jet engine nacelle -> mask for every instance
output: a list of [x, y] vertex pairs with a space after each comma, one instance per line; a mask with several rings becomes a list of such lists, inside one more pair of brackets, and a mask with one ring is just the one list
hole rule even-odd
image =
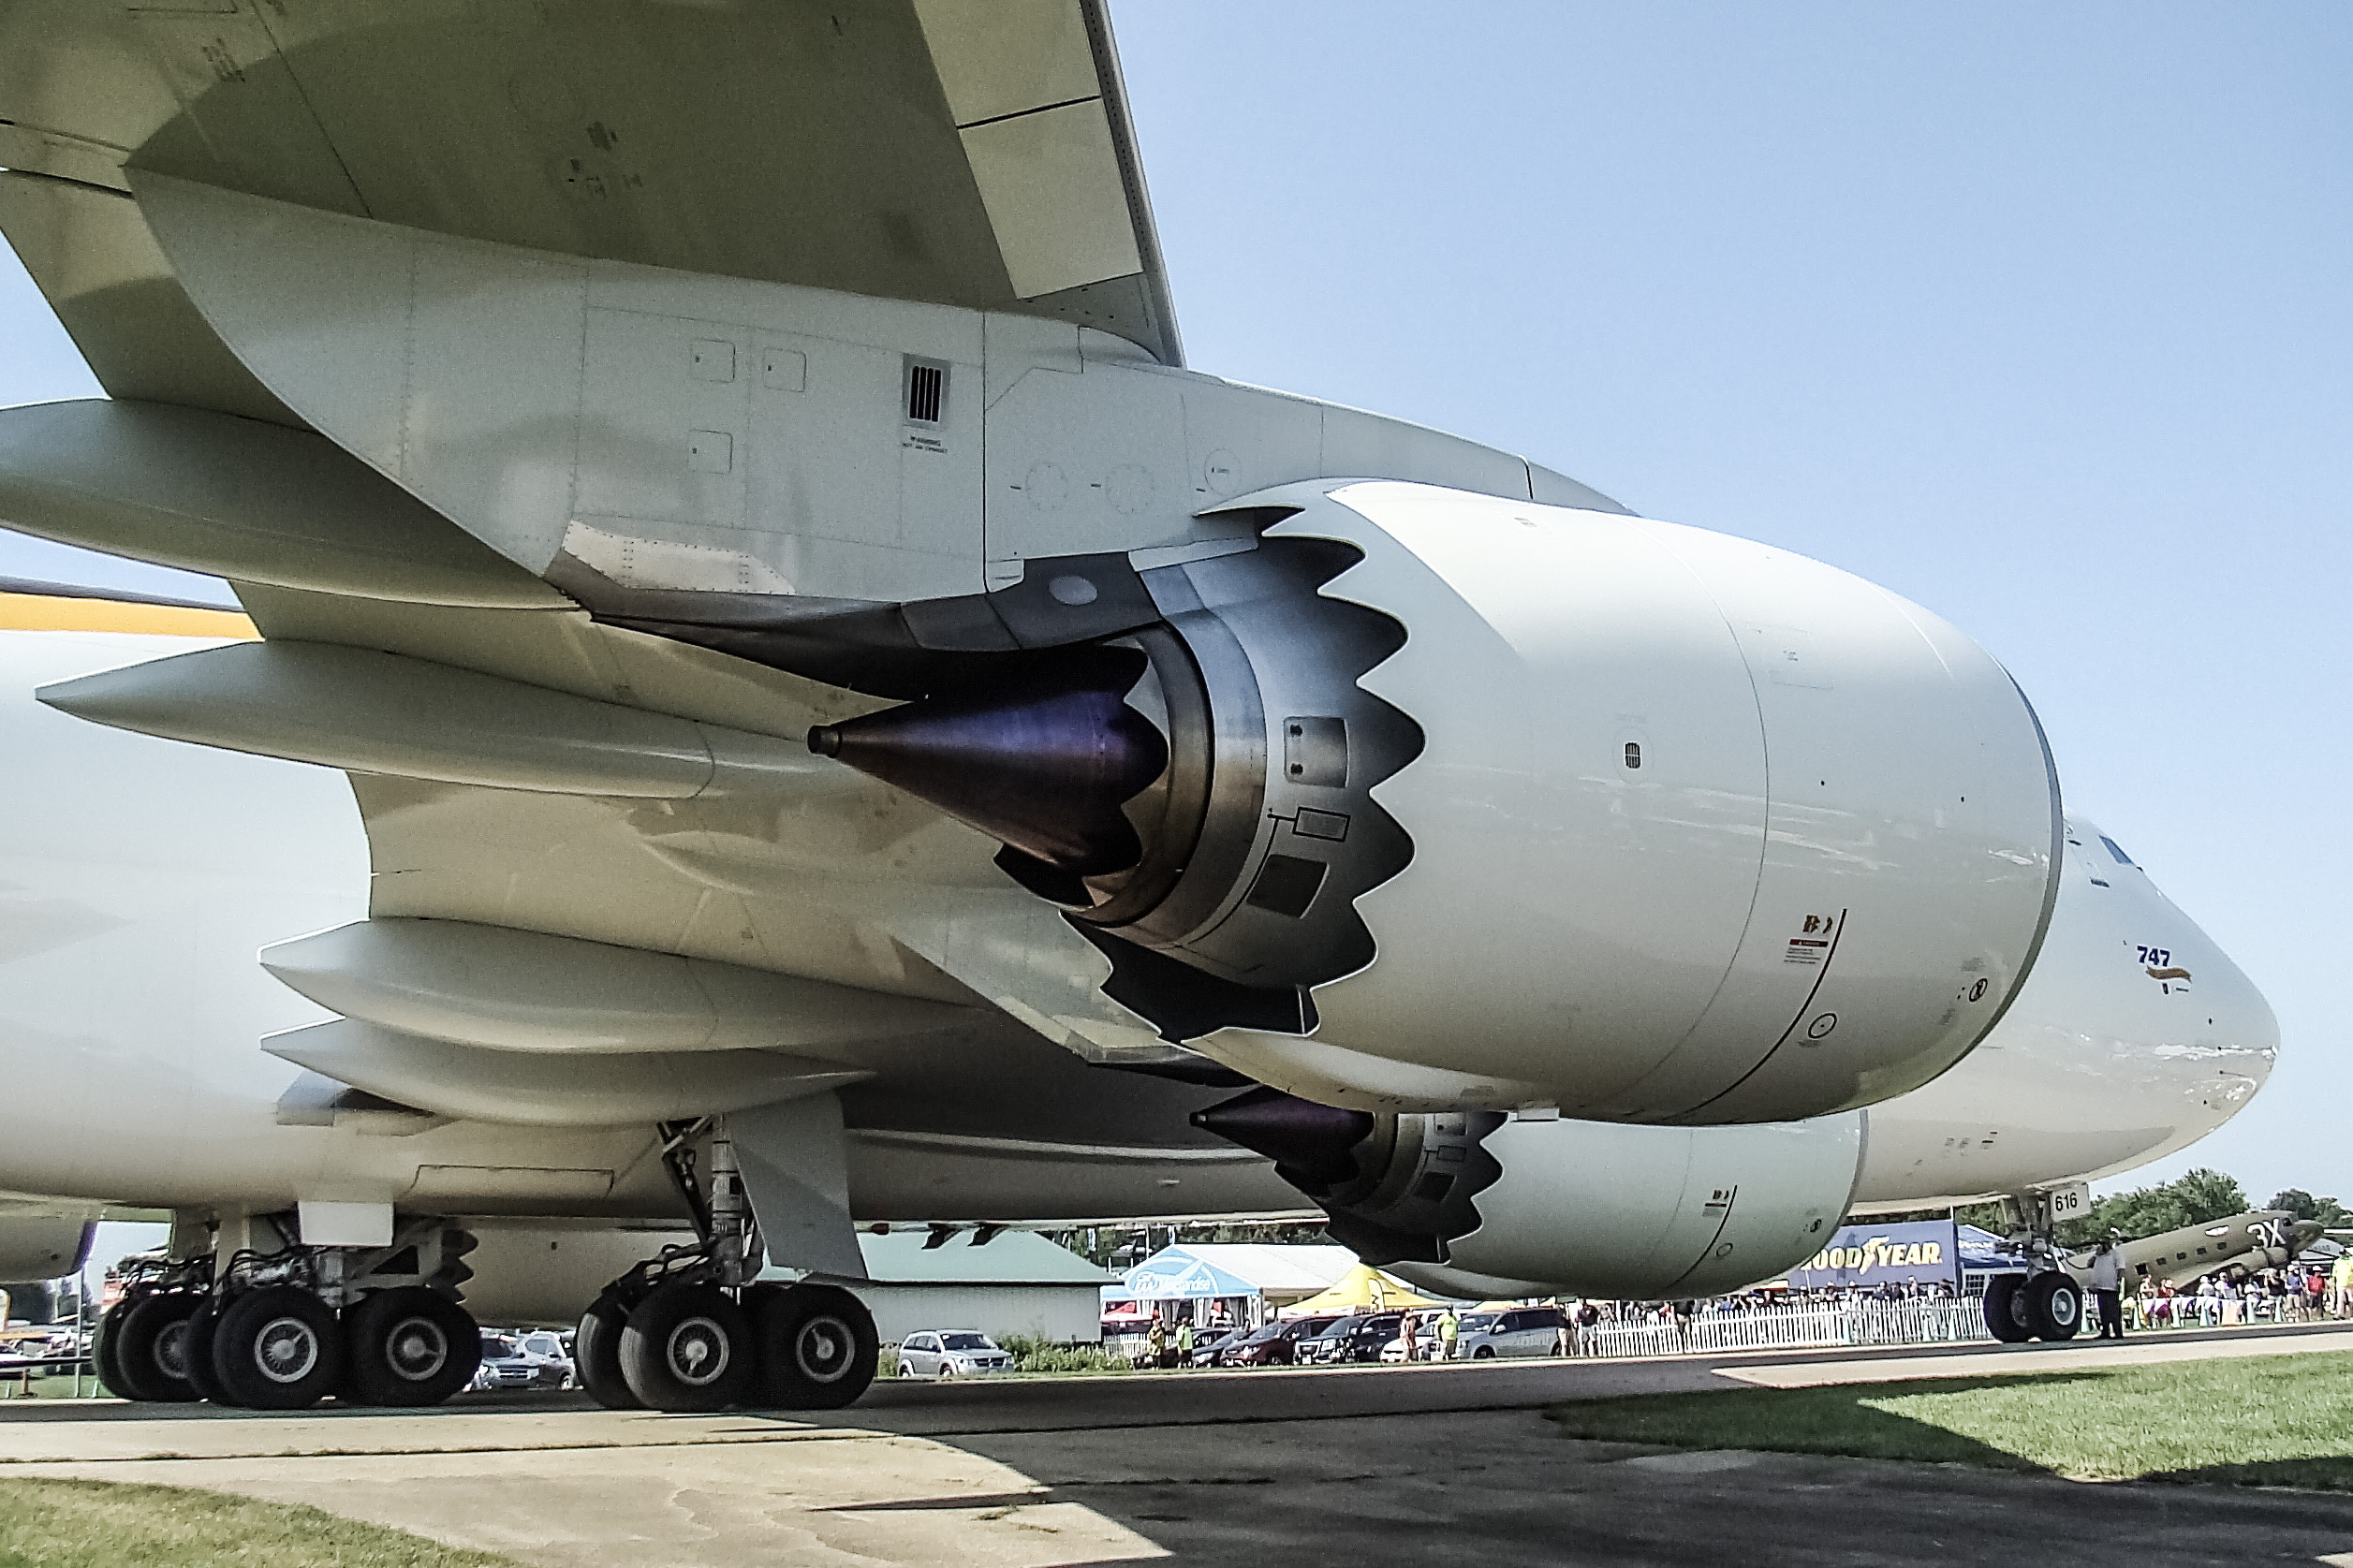
[[1623, 1299], [1667, 1299], [1724, 1294], [1782, 1272], [1815, 1253], [1845, 1216], [1860, 1168], [1864, 1111], [1788, 1123], [1689, 1128], [1510, 1119], [1494, 1112], [1382, 1115], [1321, 1106], [1261, 1088], [1197, 1115], [1195, 1123], [1275, 1158], [1277, 1172], [1327, 1210], [1330, 1234], [1370, 1262], [1440, 1293], [1475, 1297], [1511, 1297], [1562, 1292]]
[[45, 1281], [75, 1272], [84, 1266], [95, 1234], [96, 1223], [72, 1215], [0, 1218], [0, 1281]]
[[1995, 661], [1940, 620], [1862, 580], [1782, 550], [1673, 525], [1393, 482], [1319, 483], [1267, 491], [1234, 504], [1261, 532], [1255, 547], [1150, 569], [1109, 589], [1096, 558], [1029, 568], [1056, 602], [1144, 607], [1123, 634], [1024, 655], [919, 701], [812, 733], [812, 747], [914, 790], [1003, 840], [1000, 866], [1067, 913], [1113, 962], [1105, 991], [1177, 1040], [1257, 1079], [1331, 1104], [1386, 1110], [1548, 1106], [1592, 1120], [1708, 1123], [1791, 1121], [1885, 1099], [1936, 1076], [1989, 1030], [2034, 961], [2053, 893], [2061, 822], [2054, 777], [2031, 708]]

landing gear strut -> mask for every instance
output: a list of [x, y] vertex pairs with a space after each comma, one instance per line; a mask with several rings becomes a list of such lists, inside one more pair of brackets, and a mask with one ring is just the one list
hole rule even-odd
[[700, 1239], [693, 1246], [668, 1248], [608, 1285], [580, 1321], [573, 1357], [582, 1386], [605, 1407], [705, 1413], [744, 1403], [788, 1409], [833, 1409], [852, 1403], [872, 1384], [878, 1361], [879, 1339], [866, 1307], [846, 1289], [820, 1283], [754, 1282], [763, 1253], [736, 1165], [732, 1142], [722, 1133], [710, 1138], [710, 1192], [705, 1202], [690, 1142], [708, 1123], [662, 1123], [663, 1157], [696, 1223]]

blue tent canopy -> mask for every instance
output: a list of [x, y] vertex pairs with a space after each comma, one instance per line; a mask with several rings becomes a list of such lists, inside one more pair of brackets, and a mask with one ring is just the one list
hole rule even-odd
[[1961, 1224], [1957, 1228], [1957, 1247], [1963, 1269], [1970, 1271], [2021, 1270], [2026, 1268], [2025, 1260], [2005, 1250], [2008, 1244], [2004, 1238], [1976, 1226]]
[[1171, 1253], [1151, 1259], [1128, 1271], [1123, 1283], [1102, 1287], [1106, 1299], [1196, 1299], [1257, 1296], [1259, 1287], [1242, 1277], [1201, 1259]]

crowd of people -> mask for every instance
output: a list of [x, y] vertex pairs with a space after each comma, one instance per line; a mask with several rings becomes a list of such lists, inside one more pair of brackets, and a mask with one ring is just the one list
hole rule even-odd
[[2138, 1329], [2227, 1326], [2260, 1323], [2287, 1323], [2353, 1318], [2353, 1253], [2346, 1253], [2330, 1265], [2300, 1264], [2259, 1271], [2242, 1280], [2212, 1274], [2185, 1286], [2143, 1279], [2137, 1290], [2124, 1294], [2122, 1305], [2126, 1326]]

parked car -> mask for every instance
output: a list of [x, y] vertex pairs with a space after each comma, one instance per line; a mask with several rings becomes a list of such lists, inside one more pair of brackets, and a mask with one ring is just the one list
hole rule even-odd
[[1367, 1363], [1378, 1360], [1383, 1348], [1399, 1335], [1403, 1313], [1395, 1312], [1354, 1314], [1339, 1319], [1318, 1334], [1299, 1343], [1294, 1359], [1300, 1364], [1330, 1365]]
[[[1537, 1307], [1463, 1313], [1459, 1316], [1454, 1358], [1474, 1360], [1547, 1356], [1559, 1353], [1561, 1331], [1566, 1325], [1566, 1314], [1558, 1307]], [[1416, 1360], [1437, 1360], [1440, 1341], [1436, 1312], [1422, 1312], [1416, 1319]], [[1403, 1330], [1379, 1351], [1379, 1359], [1388, 1364], [1406, 1360]]]
[[1319, 1365], [1336, 1362], [1342, 1358], [1342, 1347], [1359, 1314], [1338, 1318], [1319, 1332], [1301, 1338], [1294, 1345], [1293, 1359], [1296, 1365]]
[[901, 1341], [898, 1353], [898, 1377], [906, 1378], [928, 1376], [943, 1379], [1011, 1370], [1014, 1356], [997, 1345], [984, 1333], [974, 1330], [920, 1331], [907, 1336]]
[[1190, 1360], [1191, 1366], [1207, 1368], [1218, 1365], [1218, 1356], [1224, 1349], [1239, 1342], [1248, 1331], [1238, 1327], [1220, 1327], [1197, 1330]]
[[1391, 1312], [1363, 1315], [1347, 1320], [1326, 1332], [1326, 1341], [1340, 1336], [1327, 1358], [1332, 1362], [1346, 1364], [1372, 1363], [1378, 1360], [1383, 1348], [1396, 1338], [1402, 1325], [1403, 1313]]
[[532, 1330], [518, 1335], [485, 1329], [481, 1334], [482, 1356], [471, 1386], [475, 1389], [513, 1388], [566, 1388], [572, 1386], [576, 1369], [563, 1338], [551, 1330]]
[[1558, 1353], [1567, 1317], [1558, 1307], [1517, 1308], [1491, 1314], [1473, 1314], [1462, 1320], [1456, 1354], [1458, 1359], [1486, 1359], [1551, 1356]]
[[1241, 1367], [1296, 1364], [1296, 1347], [1301, 1341], [1322, 1332], [1336, 1320], [1337, 1314], [1271, 1322], [1220, 1352], [1219, 1366]]

